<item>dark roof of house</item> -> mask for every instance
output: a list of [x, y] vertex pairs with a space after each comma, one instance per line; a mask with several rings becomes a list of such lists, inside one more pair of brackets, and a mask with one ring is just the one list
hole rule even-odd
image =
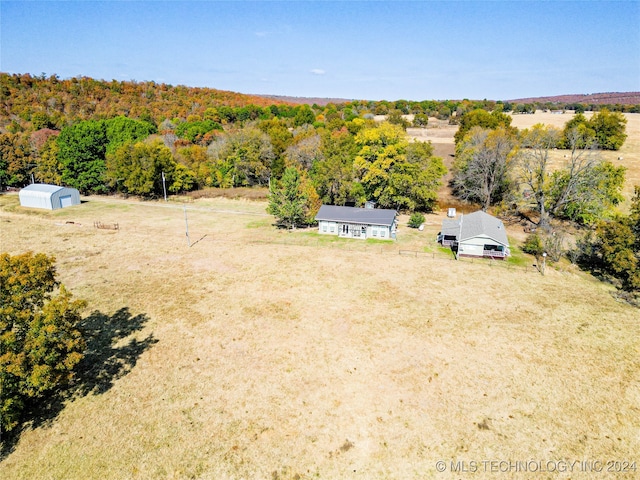
[[509, 244], [504, 225], [502, 221], [497, 218], [490, 215], [483, 211], [477, 211], [470, 214], [462, 215], [457, 219], [453, 220], [447, 219], [443, 220], [442, 229], [442, 234], [449, 235], [455, 235], [459, 242], [482, 235], [486, 236], [503, 245], [508, 246]]
[[389, 226], [393, 224], [397, 214], [396, 210], [386, 209], [372, 209], [352, 207], [327, 205], [322, 205], [315, 218], [317, 221], [321, 220], [338, 222]]

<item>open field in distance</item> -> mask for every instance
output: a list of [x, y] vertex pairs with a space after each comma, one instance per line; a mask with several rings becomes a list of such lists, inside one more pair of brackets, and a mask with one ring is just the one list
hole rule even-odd
[[[623, 193], [627, 201], [621, 206], [621, 210], [627, 212], [629, 205], [629, 201], [633, 194], [633, 185], [640, 185], [640, 114], [630, 113], [623, 113], [627, 121], [626, 130], [628, 137], [619, 151], [601, 151], [602, 157], [617, 166], [624, 165], [627, 169]], [[445, 121], [430, 118], [426, 128], [411, 128], [407, 130], [410, 136], [421, 141], [431, 141], [434, 146], [435, 153], [443, 158], [448, 168], [453, 163], [454, 145], [453, 137], [457, 129], [457, 125], [450, 125]], [[534, 114], [524, 114], [512, 115], [512, 125], [520, 129], [530, 128], [537, 123], [556, 126], [561, 129], [573, 117], [573, 113], [558, 114], [549, 112], [538, 111]], [[556, 166], [562, 165], [566, 160], [565, 156], [567, 152], [560, 150], [555, 150], [552, 155], [552, 160]], [[447, 198], [449, 189], [442, 189], [441, 197]], [[586, 112], [585, 115], [588, 119], [592, 116], [592, 112]]]
[[[0, 479], [133, 479], [166, 478], [233, 479], [445, 479], [461, 477], [450, 472], [450, 461], [640, 461], [640, 326], [638, 310], [614, 300], [612, 288], [568, 266], [540, 275], [527, 258], [519, 265], [451, 260], [434, 242], [443, 214], [428, 215], [424, 232], [408, 229], [403, 215], [397, 243], [333, 241], [309, 231], [288, 232], [275, 230], [262, 202], [224, 199], [198, 199], [185, 205], [192, 247], [187, 246], [184, 205], [174, 202], [145, 202], [89, 197], [82, 205], [52, 212], [21, 209], [16, 195], [1, 195], [0, 200], [0, 246], [10, 254], [31, 250], [56, 256], [60, 280], [77, 296], [86, 299], [94, 333], [101, 338], [92, 357], [106, 362], [83, 375], [86, 388], [40, 425], [27, 428], [0, 465]], [[595, 474], [581, 471], [537, 477], [588, 479]], [[119, 223], [120, 231], [94, 229], [93, 222]], [[504, 478], [532, 478], [531, 474], [512, 472]], [[479, 470], [473, 478], [495, 478], [495, 474]], [[446, 461], [447, 471], [436, 471], [438, 460]], [[637, 478], [631, 471], [614, 478]]]

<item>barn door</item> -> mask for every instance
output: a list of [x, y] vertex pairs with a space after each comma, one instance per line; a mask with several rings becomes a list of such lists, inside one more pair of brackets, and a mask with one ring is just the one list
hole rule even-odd
[[68, 196], [64, 196], [60, 197], [60, 204], [62, 208], [69, 207], [67, 206], [72, 206], [72, 199], [71, 195], [66, 195]]

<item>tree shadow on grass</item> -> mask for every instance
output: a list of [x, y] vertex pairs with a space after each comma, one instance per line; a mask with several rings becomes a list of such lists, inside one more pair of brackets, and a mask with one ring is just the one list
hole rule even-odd
[[6, 458], [15, 448], [22, 432], [28, 428], [34, 428], [50, 426], [68, 401], [88, 395], [99, 395], [108, 391], [116, 381], [129, 373], [135, 366], [141, 355], [159, 341], [151, 333], [140, 341], [135, 334], [144, 328], [149, 319], [146, 314], [132, 315], [127, 307], [123, 307], [111, 316], [95, 310], [81, 322], [80, 328], [84, 334], [87, 345], [84, 356], [75, 369], [75, 375], [71, 384], [65, 388], [52, 393], [45, 398], [36, 399], [27, 406], [22, 424], [0, 440], [0, 461]]

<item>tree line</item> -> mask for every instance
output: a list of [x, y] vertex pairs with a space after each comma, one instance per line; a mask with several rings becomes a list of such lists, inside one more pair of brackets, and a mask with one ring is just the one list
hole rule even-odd
[[[603, 161], [600, 150], [619, 150], [626, 138], [626, 119], [621, 113], [604, 110], [587, 119], [583, 114], [577, 114], [561, 129], [540, 124], [521, 131], [511, 126], [511, 117], [497, 111], [490, 113], [483, 110], [476, 110], [463, 117], [455, 135], [456, 157], [452, 170], [452, 190], [459, 198], [478, 204], [485, 210], [494, 205], [515, 206], [521, 211], [532, 210], [538, 215], [538, 225], [547, 228], [551, 218], [566, 219], [582, 224], [592, 224], [613, 213], [613, 207], [621, 202], [625, 168], [615, 166], [610, 162]], [[562, 149], [562, 159], [558, 158], [557, 149]]]
[[215, 120], [163, 121], [158, 127], [147, 122], [120, 116], [109, 120], [85, 120], [56, 131], [38, 132], [35, 138], [19, 141], [19, 134], [0, 134], [0, 150], [5, 167], [0, 172], [0, 180], [6, 185], [23, 185], [30, 182], [30, 173], [39, 181], [70, 186], [79, 189], [83, 194], [120, 193], [152, 197], [162, 196], [164, 192], [179, 193], [197, 188], [214, 187], [267, 186], [281, 178], [287, 168], [295, 168], [307, 177], [323, 203], [362, 205], [367, 200], [377, 201], [381, 207], [429, 211], [435, 206], [437, 190], [446, 171], [441, 158], [435, 157], [429, 143], [409, 142], [405, 129], [388, 122], [380, 124], [371, 119], [355, 118], [347, 122], [337, 117], [320, 125], [316, 124], [316, 117], [307, 106], [291, 119], [256, 120], [225, 127]]

